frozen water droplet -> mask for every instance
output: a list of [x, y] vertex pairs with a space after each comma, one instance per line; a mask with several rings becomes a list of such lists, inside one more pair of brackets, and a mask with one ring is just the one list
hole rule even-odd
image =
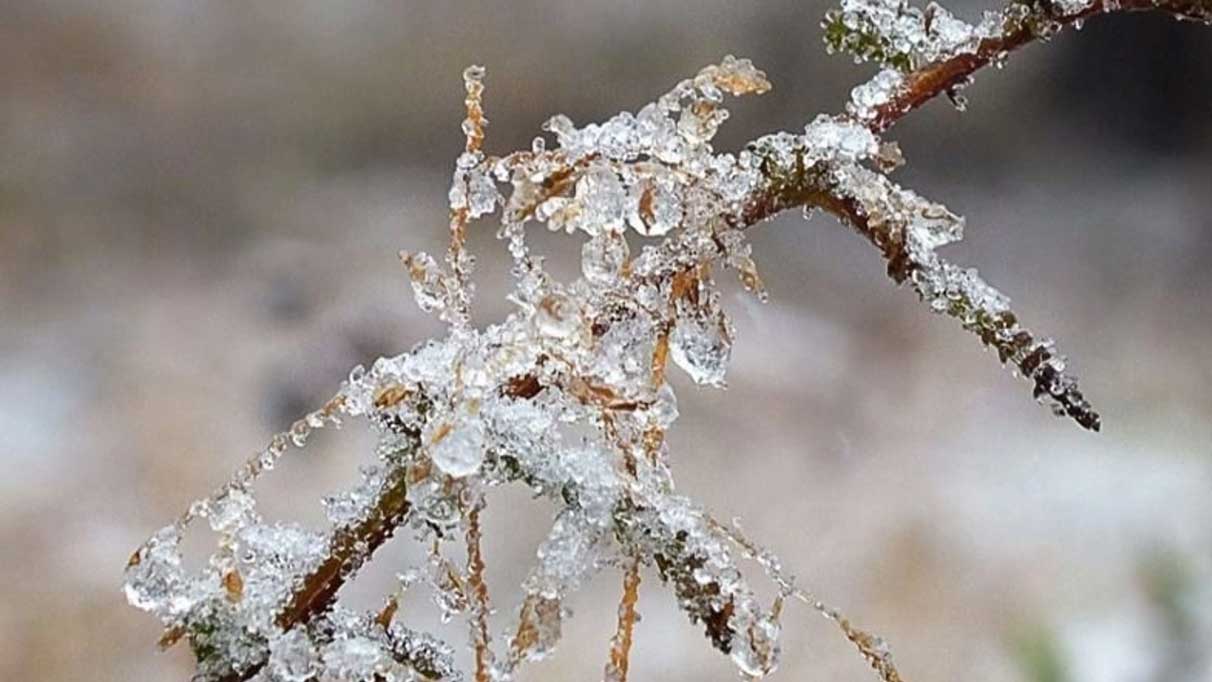
[[317, 656], [310, 639], [302, 629], [294, 629], [271, 639], [269, 643], [270, 654], [269, 667], [275, 679], [284, 682], [306, 682], [316, 674], [318, 667]]
[[609, 166], [598, 164], [591, 167], [576, 183], [576, 199], [582, 210], [579, 222], [579, 227], [592, 235], [604, 230], [618, 231], [623, 228], [626, 203], [626, 195], [617, 175]]
[[157, 532], [139, 549], [126, 570], [124, 589], [127, 600], [132, 606], [155, 614], [166, 620], [185, 613], [193, 605], [193, 600], [187, 593], [187, 579], [182, 567], [182, 558], [178, 548], [181, 538], [177, 527], [168, 526]]
[[466, 87], [473, 87], [473, 84], [479, 81], [482, 81], [486, 74], [486, 69], [481, 65], [470, 65], [463, 71], [463, 77]]
[[720, 124], [726, 116], [727, 112], [716, 107], [708, 101], [697, 102], [681, 111], [677, 124], [677, 132], [692, 146], [703, 145], [712, 139], [717, 131]]
[[666, 234], [681, 223], [683, 215], [683, 204], [673, 180], [663, 176], [638, 183], [632, 187], [633, 201], [633, 209], [630, 213], [628, 219], [632, 227], [642, 235], [658, 237]]
[[473, 474], [478, 470], [485, 457], [485, 436], [483, 424], [478, 417], [466, 415], [456, 420], [454, 424], [436, 429], [426, 450], [436, 466], [445, 474], [455, 478], [459, 478]]
[[322, 501], [326, 515], [334, 527], [349, 526], [367, 516], [377, 499], [385, 481], [382, 469], [376, 466], [362, 468], [362, 479], [358, 485], [349, 491], [325, 497]]
[[664, 383], [658, 390], [655, 398], [648, 410], [649, 417], [653, 425], [661, 429], [668, 429], [679, 415], [677, 399], [676, 395], [669, 383]]
[[811, 154], [816, 158], [828, 160], [836, 159], [851, 162], [858, 161], [875, 155], [878, 151], [878, 142], [874, 134], [864, 126], [856, 123], [822, 114], [805, 128], [805, 140]]
[[730, 55], [725, 55], [720, 65], [706, 68], [702, 72], [709, 75], [716, 85], [732, 95], [737, 96], [748, 94], [762, 94], [771, 90], [771, 85], [764, 72], [756, 68], [751, 60]]
[[400, 257], [408, 270], [417, 305], [425, 312], [431, 312], [443, 310], [446, 306], [446, 298], [447, 292], [441, 269], [434, 258], [427, 253], [421, 252], [413, 254], [402, 252]]
[[544, 296], [536, 308], [534, 317], [537, 330], [543, 335], [556, 338], [565, 338], [575, 333], [582, 323], [579, 307], [573, 299], [566, 295], [554, 292]]
[[586, 280], [596, 285], [607, 286], [617, 283], [629, 255], [629, 248], [625, 237], [620, 233], [610, 231], [601, 233], [586, 241], [582, 248], [582, 270]]
[[217, 532], [230, 533], [247, 524], [256, 522], [257, 518], [254, 510], [256, 499], [247, 492], [239, 488], [231, 488], [223, 495], [213, 500], [207, 505], [206, 514], [211, 528]]
[[474, 219], [493, 211], [500, 196], [490, 175], [481, 171], [473, 171], [468, 181], [468, 205], [470, 217]]
[[897, 69], [884, 69], [875, 75], [871, 80], [854, 88], [851, 93], [850, 112], [860, 118], [866, 120], [874, 118], [878, 107], [890, 102], [903, 82], [903, 75]]
[[745, 675], [753, 678], [764, 677], [772, 673], [778, 667], [779, 649], [778, 641], [781, 629], [777, 621], [768, 616], [760, 616], [753, 619], [747, 627], [738, 629], [731, 656], [733, 661]]
[[648, 104], [637, 115], [638, 142], [653, 156], [667, 163], [681, 163], [683, 156], [683, 143], [676, 130], [676, 124], [658, 104]]
[[671, 357], [696, 383], [723, 386], [731, 350], [731, 325], [722, 311], [691, 309], [678, 317], [670, 337]]

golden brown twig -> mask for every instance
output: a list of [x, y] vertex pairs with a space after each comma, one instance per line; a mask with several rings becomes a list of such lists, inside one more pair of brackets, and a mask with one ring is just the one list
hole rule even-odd
[[641, 581], [640, 562], [636, 557], [624, 572], [623, 591], [618, 609], [618, 618], [610, 652], [610, 659], [605, 669], [604, 679], [608, 682], [626, 682], [629, 668], [629, 658], [637, 616], [636, 605], [638, 601], [638, 589]]

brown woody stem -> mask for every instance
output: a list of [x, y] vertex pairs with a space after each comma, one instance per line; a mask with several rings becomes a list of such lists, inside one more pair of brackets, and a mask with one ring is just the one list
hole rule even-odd
[[490, 648], [490, 636], [488, 619], [490, 611], [488, 588], [484, 578], [485, 565], [481, 548], [481, 534], [480, 516], [481, 506], [475, 506], [467, 512], [467, 528], [466, 532], [468, 580], [474, 602], [471, 607], [473, 611], [472, 635], [475, 655], [475, 682], [489, 682], [490, 678], [489, 668], [492, 662], [492, 654]]
[[604, 679], [614, 682], [626, 682], [629, 668], [629, 658], [633, 640], [634, 629], [637, 618], [638, 589], [641, 581], [640, 560], [636, 557], [624, 572], [623, 591], [619, 606], [617, 625], [610, 652], [610, 659], [606, 667]]
[[[308, 623], [331, 608], [339, 590], [393, 534], [408, 515], [410, 504], [407, 499], [407, 470], [401, 466], [393, 469], [373, 509], [364, 519], [353, 525], [340, 528], [333, 534], [325, 560], [304, 578], [276, 619], [276, 624], [284, 630]], [[239, 673], [227, 676], [222, 682], [234, 682], [248, 680], [259, 672], [266, 663], [262, 662]]]
[[[869, 126], [876, 133], [885, 131], [901, 118], [935, 97], [961, 85], [976, 72], [992, 63], [997, 62], [1016, 49], [1051, 35], [1041, 35], [1034, 22], [1028, 20], [1016, 29], [998, 37], [983, 40], [974, 53], [962, 54], [918, 68], [905, 77], [903, 89], [888, 102], [877, 109], [877, 115]], [[1119, 12], [1158, 11], [1182, 18], [1208, 21], [1212, 16], [1212, 0], [1097, 0], [1083, 10], [1069, 15], [1057, 14], [1046, 15], [1046, 19], [1057, 28], [1076, 24], [1094, 16]]]

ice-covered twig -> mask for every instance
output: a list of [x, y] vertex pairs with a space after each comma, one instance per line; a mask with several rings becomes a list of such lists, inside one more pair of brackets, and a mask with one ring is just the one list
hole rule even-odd
[[[1212, 20], [1212, 3], [1207, 0], [1018, 0], [1000, 12], [988, 12], [983, 22], [966, 30], [934, 2], [922, 13], [923, 25], [929, 16], [935, 34], [944, 32], [943, 25], [952, 30], [953, 40], [968, 47], [951, 54], [941, 53], [937, 59], [919, 65], [900, 77], [898, 86], [886, 100], [874, 105], [868, 124], [874, 132], [884, 132], [898, 120], [940, 94], [951, 93], [967, 84], [975, 73], [992, 64], [1002, 64], [1013, 51], [1035, 42], [1049, 39], [1064, 28], [1081, 26], [1085, 21], [1104, 14], [1150, 11], [1166, 13], [1178, 18], [1206, 23]], [[839, 11], [834, 35], [842, 38], [829, 41], [836, 49], [847, 49], [845, 23]], [[909, 7], [905, 2], [876, 0], [874, 4]], [[885, 73], [885, 81], [896, 79]], [[849, 44], [862, 44], [862, 40], [854, 40]]]
[[630, 655], [634, 634], [634, 630], [638, 617], [636, 606], [638, 599], [638, 591], [641, 580], [641, 562], [635, 558], [624, 568], [623, 590], [618, 609], [616, 632], [612, 639], [609, 659], [602, 678], [607, 682], [627, 682], [630, 663]]

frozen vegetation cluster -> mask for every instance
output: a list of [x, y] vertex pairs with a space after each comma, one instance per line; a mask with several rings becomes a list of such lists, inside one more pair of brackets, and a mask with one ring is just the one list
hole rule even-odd
[[[625, 681], [636, 621], [637, 589], [644, 569], [653, 570], [713, 647], [730, 657], [745, 678], [765, 677], [779, 665], [780, 614], [792, 603], [805, 603], [835, 622], [883, 680], [900, 680], [886, 647], [797, 585], [772, 554], [676, 491], [665, 435], [678, 419], [678, 402], [667, 373], [680, 370], [697, 384], [724, 387], [735, 331], [721, 303], [721, 280], [729, 271], [760, 300], [767, 296], [749, 245], [749, 228], [788, 208], [830, 212], [870, 241], [887, 258], [889, 276], [912, 289], [931, 310], [954, 318], [1032, 386], [1036, 399], [1091, 430], [1100, 422], [1050, 341], [1023, 328], [1005, 297], [970, 269], [948, 263], [936, 250], [961, 238], [965, 219], [889, 179], [903, 160], [895, 143], [880, 137], [895, 120], [937, 94], [958, 95], [972, 73], [1016, 48], [1107, 10], [1156, 9], [1207, 22], [1212, 13], [1208, 0], [1129, 2], [1125, 0], [1038, 0], [1013, 4], [970, 25], [933, 3], [922, 9], [897, 0], [846, 0], [822, 22], [828, 47], [880, 65], [875, 77], [855, 88], [843, 114], [814, 117], [802, 131], [767, 134], [735, 153], [715, 151], [711, 140], [727, 118], [726, 97], [765, 93], [772, 86], [749, 60], [725, 57], [637, 111], [580, 126], [561, 114], [549, 119], [529, 149], [495, 157], [484, 150], [483, 68], [466, 70], [465, 151], [457, 158], [450, 193], [450, 248], [442, 259], [423, 253], [401, 253], [418, 305], [447, 323], [447, 335], [352, 371], [334, 398], [275, 437], [224, 484], [149, 538], [131, 557], [124, 580], [127, 599], [165, 624], [164, 646], [187, 640], [197, 659], [196, 679], [206, 681], [518, 680], [522, 664], [551, 654], [560, 639], [570, 596], [597, 571], [617, 570], [624, 580], [616, 633], [608, 645], [602, 680]], [[357, 486], [324, 498], [327, 528], [267, 522], [258, 513], [254, 482], [318, 429], [362, 422], [377, 434], [378, 445]], [[523, 485], [556, 506], [553, 523], [516, 598], [494, 600], [515, 615], [508, 631], [493, 634], [480, 542], [486, 490], [503, 485]], [[475, 260], [464, 246], [470, 222], [493, 215], [513, 263], [512, 313], [500, 322], [477, 327], [470, 318]], [[354, 612], [337, 603], [338, 591], [393, 534], [411, 537], [428, 549], [423, 564], [401, 568], [396, 589], [376, 612]], [[405, 592], [425, 592], [444, 618], [465, 618], [473, 670], [458, 670], [455, 644], [405, 626], [395, 616]], [[553, 278], [527, 241], [527, 231], [546, 228], [581, 241], [580, 277], [566, 283]], [[209, 524], [218, 546], [200, 571], [183, 566], [182, 535], [194, 523]], [[773, 602], [760, 601], [738, 562], [745, 558], [776, 587]], [[456, 544], [465, 563], [450, 558]]]

